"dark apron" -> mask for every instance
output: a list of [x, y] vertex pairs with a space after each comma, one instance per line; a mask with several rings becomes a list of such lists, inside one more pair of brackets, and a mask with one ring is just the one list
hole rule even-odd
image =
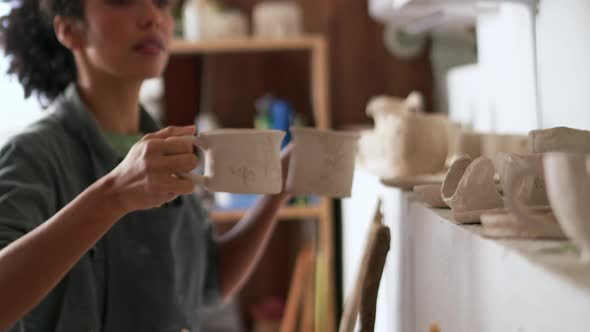
[[108, 280], [104, 331], [109, 332], [133, 331], [142, 332], [165, 332], [196, 331], [198, 327], [198, 312], [203, 294], [205, 273], [203, 272], [208, 266], [210, 227], [191, 205], [190, 197], [182, 197], [164, 207], [130, 213], [117, 223], [106, 235], [104, 243], [107, 256], [106, 275]]

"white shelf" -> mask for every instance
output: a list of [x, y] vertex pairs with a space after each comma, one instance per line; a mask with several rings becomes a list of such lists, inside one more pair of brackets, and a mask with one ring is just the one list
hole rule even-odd
[[446, 26], [450, 26], [459, 27], [473, 25], [478, 15], [486, 13], [492, 13], [498, 10], [498, 5], [502, 3], [522, 3], [528, 6], [533, 6], [537, 4], [537, 0], [489, 0], [485, 1], [477, 0], [369, 0], [369, 7], [370, 15], [376, 20], [386, 24], [392, 24], [403, 28], [411, 33], [420, 33], [425, 32], [437, 27]]
[[427, 208], [413, 201], [412, 194], [404, 193], [397, 189], [383, 188], [385, 223], [391, 227], [392, 247], [389, 253], [384, 282], [392, 286], [385, 291], [393, 304], [387, 311], [393, 313], [390, 319], [397, 324], [386, 331], [432, 331], [432, 325], [436, 323], [442, 331], [515, 332], [521, 331], [548, 332], [561, 331], [566, 332], [585, 331], [589, 321], [590, 303], [590, 270], [587, 265], [581, 262], [578, 254], [567, 241], [508, 239], [491, 239], [484, 237], [481, 225], [458, 225], [452, 222], [450, 210]]

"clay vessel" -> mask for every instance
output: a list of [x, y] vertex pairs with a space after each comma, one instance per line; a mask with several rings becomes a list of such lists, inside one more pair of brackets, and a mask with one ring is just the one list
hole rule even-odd
[[494, 178], [495, 170], [492, 162], [488, 158], [480, 157], [471, 162], [471, 157], [465, 156], [460, 156], [451, 166], [446, 175], [441, 188], [441, 195], [444, 201], [452, 210], [457, 222], [478, 222], [479, 215], [484, 211], [503, 207], [503, 201], [501, 196], [497, 190]]
[[362, 132], [359, 142], [359, 163], [370, 172], [382, 178], [391, 178], [423, 174], [431, 174], [443, 170], [448, 153], [448, 118], [441, 116], [410, 111], [419, 108], [420, 102], [409, 100], [402, 101], [398, 98], [381, 96], [371, 99], [367, 106], [367, 114], [375, 119], [375, 130]]
[[218, 129], [200, 133], [198, 136], [186, 136], [182, 138], [189, 140], [196, 146], [204, 151], [205, 172], [203, 176], [193, 172], [179, 175], [189, 178], [197, 184], [203, 184], [209, 191], [218, 192], [245, 193], [254, 194], [272, 194], [280, 192], [282, 188], [282, 174], [280, 158], [280, 145], [285, 134], [283, 131], [273, 130], [233, 129]]
[[287, 180], [287, 191], [295, 195], [310, 194], [334, 197], [350, 197], [359, 135], [354, 132], [323, 130], [312, 128], [291, 128], [294, 145], [290, 160], [289, 173]]
[[[549, 204], [546, 192], [543, 170], [543, 156], [539, 154], [518, 155], [520, 154], [502, 152], [497, 154], [494, 162], [503, 190], [505, 201], [517, 199], [524, 204], [532, 206], [548, 205]], [[517, 192], [511, 192], [508, 188], [512, 187], [517, 188]], [[523, 177], [523, 170], [529, 171]], [[515, 195], [519, 197], [512, 197]]]
[[[585, 262], [590, 262], [590, 177], [587, 172], [587, 155], [574, 153], [560, 152], [552, 152], [544, 155], [543, 160], [544, 174], [547, 193], [552, 210], [564, 233], [577, 245], [581, 253], [581, 259]], [[510, 207], [519, 218], [532, 224], [547, 222], [538, 216], [532, 215], [528, 207], [518, 200], [509, 200]], [[512, 192], [518, 191], [515, 183], [508, 189]], [[523, 169], [522, 174], [530, 174], [530, 170]]]
[[531, 152], [536, 153], [555, 152], [559, 151], [564, 152], [590, 153], [590, 131], [576, 129], [564, 127], [556, 127], [554, 128], [529, 131], [529, 145]]

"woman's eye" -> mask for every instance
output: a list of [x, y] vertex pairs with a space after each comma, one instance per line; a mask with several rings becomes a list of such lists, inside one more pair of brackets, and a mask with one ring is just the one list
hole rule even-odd
[[162, 8], [171, 7], [172, 4], [173, 6], [174, 1], [172, 0], [154, 0], [155, 5], [159, 8]]
[[134, 1], [132, 0], [106, 0], [106, 1], [109, 5], [116, 6], [125, 6], [129, 5]]

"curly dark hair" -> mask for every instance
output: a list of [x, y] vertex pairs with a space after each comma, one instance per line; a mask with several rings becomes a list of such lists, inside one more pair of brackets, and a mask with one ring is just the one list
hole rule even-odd
[[76, 80], [76, 69], [73, 54], [58, 41], [53, 28], [53, 19], [57, 15], [83, 19], [84, 15], [84, 0], [13, 0], [12, 9], [8, 15], [0, 18], [0, 41], [4, 46], [5, 54], [10, 60], [8, 74], [16, 75], [24, 90], [25, 97], [35, 94], [42, 102], [50, 102], [62, 92], [68, 84]]

